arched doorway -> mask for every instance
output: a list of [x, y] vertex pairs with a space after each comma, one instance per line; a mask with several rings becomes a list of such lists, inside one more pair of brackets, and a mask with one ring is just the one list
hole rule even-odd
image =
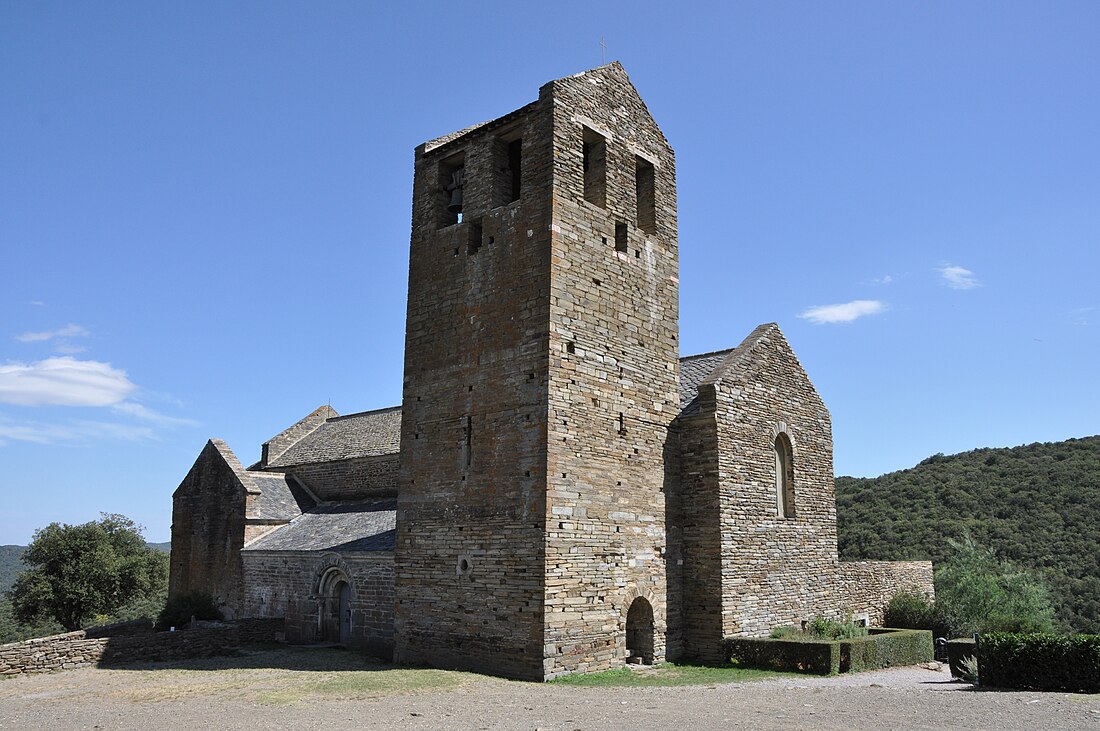
[[628, 610], [626, 624], [626, 638], [627, 662], [634, 664], [652, 664], [654, 660], [654, 617], [652, 607], [648, 600], [642, 597], [638, 597], [631, 604]]
[[338, 568], [330, 568], [322, 577], [319, 583], [319, 615], [321, 641], [346, 645], [350, 643], [352, 626], [351, 587], [347, 576]]

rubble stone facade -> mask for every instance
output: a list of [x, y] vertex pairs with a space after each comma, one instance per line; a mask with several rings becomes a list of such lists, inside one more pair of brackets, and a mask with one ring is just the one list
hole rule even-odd
[[759, 634], [815, 616], [862, 615], [881, 622], [881, 607], [896, 589], [932, 591], [930, 563], [838, 562], [830, 415], [776, 324], [761, 325], [736, 349], [680, 359], [678, 340], [678, 255], [674, 153], [620, 65], [616, 63], [543, 85], [537, 100], [506, 116], [421, 145], [415, 155], [404, 381], [401, 407], [341, 417], [324, 406], [267, 442], [260, 462], [244, 471], [224, 445], [209, 445], [175, 495], [172, 592], [205, 587], [242, 616], [283, 617], [290, 641], [338, 641], [411, 662], [534, 679], [677, 658], [720, 659], [723, 636]]

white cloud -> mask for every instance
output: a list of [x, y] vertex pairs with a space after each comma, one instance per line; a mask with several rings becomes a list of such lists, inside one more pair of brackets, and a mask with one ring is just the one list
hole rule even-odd
[[851, 302], [811, 307], [797, 316], [809, 320], [815, 324], [845, 323], [853, 321], [863, 316], [877, 314], [885, 310], [885, 303], [875, 300], [855, 300]]
[[869, 281], [869, 284], [879, 286], [891, 284], [893, 281], [893, 277], [888, 274], [881, 277], [873, 278]]
[[103, 362], [79, 360], [64, 355], [26, 364], [17, 362], [0, 365], [0, 402], [25, 406], [59, 405], [64, 406], [110, 406], [121, 402], [136, 388], [125, 372]]
[[20, 441], [41, 444], [79, 444], [101, 439], [111, 439], [127, 441], [151, 441], [157, 438], [151, 427], [140, 425], [129, 425], [98, 421], [78, 421], [67, 423], [15, 422], [0, 416], [0, 446], [7, 440]]
[[1074, 309], [1070, 311], [1069, 315], [1075, 325], [1082, 326], [1088, 326], [1092, 315], [1098, 308], [1091, 306]]
[[952, 289], [967, 290], [981, 286], [973, 272], [963, 267], [948, 264], [939, 268], [940, 275], [944, 284]]
[[128, 416], [160, 426], [197, 426], [198, 422], [188, 419], [167, 416], [136, 402], [128, 401], [112, 405], [111, 409], [116, 413]]
[[56, 330], [35, 332], [28, 332], [15, 336], [15, 339], [21, 342], [40, 342], [47, 341], [58, 338], [83, 337], [87, 337], [90, 333], [87, 329], [79, 325], [73, 324], [69, 324]]

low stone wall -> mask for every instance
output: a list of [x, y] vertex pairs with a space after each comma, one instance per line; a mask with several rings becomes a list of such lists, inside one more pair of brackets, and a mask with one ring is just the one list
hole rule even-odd
[[108, 666], [182, 659], [230, 654], [243, 644], [277, 641], [282, 638], [282, 620], [265, 618], [241, 620], [217, 626], [171, 632], [153, 632], [147, 624], [144, 632], [131, 623], [120, 627], [115, 635], [108, 628], [78, 631], [15, 643], [0, 645], [0, 675], [48, 672], [93, 665]]
[[98, 662], [101, 657], [108, 638], [87, 639], [84, 630], [64, 634], [28, 640], [22, 642], [0, 645], [0, 675], [12, 675], [26, 673], [46, 672], [85, 666]]
[[883, 613], [886, 604], [893, 595], [902, 591], [916, 591], [934, 599], [933, 568], [931, 561], [906, 561], [898, 562], [876, 561], [839, 562], [837, 582], [838, 594], [846, 602], [848, 611], [854, 614], [863, 613], [868, 615], [869, 623], [873, 626], [881, 626], [884, 620]]

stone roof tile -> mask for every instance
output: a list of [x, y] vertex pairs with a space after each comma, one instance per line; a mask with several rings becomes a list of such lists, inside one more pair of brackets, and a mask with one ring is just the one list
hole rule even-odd
[[697, 396], [699, 385], [718, 368], [733, 349], [684, 357], [680, 361], [680, 404], [681, 412], [687, 411]]
[[281, 468], [299, 465], [369, 456], [398, 454], [400, 445], [401, 406], [330, 418], [314, 431], [297, 442], [267, 466]]
[[253, 514], [247, 517], [264, 520], [290, 520], [302, 514], [303, 511], [313, 507], [315, 503], [304, 490], [282, 473], [257, 472], [249, 472], [249, 475], [261, 491]]
[[293, 520], [247, 545], [241, 550], [248, 551], [326, 551], [349, 552], [393, 552], [396, 523], [396, 500], [326, 503], [310, 509]]

